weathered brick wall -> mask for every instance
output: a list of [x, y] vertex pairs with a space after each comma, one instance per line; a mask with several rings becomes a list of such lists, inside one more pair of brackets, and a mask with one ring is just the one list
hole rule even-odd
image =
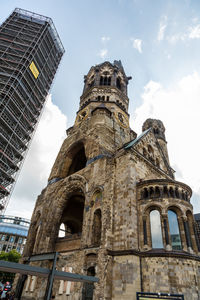
[[113, 261], [112, 280], [112, 298], [110, 299], [117, 300], [135, 300], [136, 298], [136, 291], [140, 291], [140, 266], [139, 257], [137, 256], [128, 255], [126, 256], [118, 256], [114, 257]]
[[123, 155], [116, 158], [115, 174], [115, 178], [113, 194], [114, 194], [113, 209], [114, 214], [113, 223], [113, 249], [116, 250], [135, 248], [139, 247], [137, 246], [138, 239], [137, 220], [136, 197], [136, 171], [134, 162], [130, 155]]
[[142, 268], [143, 288], [145, 292], [155, 292], [178, 294], [183, 294], [185, 300], [198, 300], [200, 296], [200, 263], [194, 260], [177, 258], [171, 257], [172, 258], [162, 257], [155, 257], [151, 258], [142, 258]]

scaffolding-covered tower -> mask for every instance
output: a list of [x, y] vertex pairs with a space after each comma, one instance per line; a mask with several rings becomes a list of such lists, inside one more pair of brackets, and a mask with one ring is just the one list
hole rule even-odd
[[4, 23], [0, 27], [0, 210], [4, 211], [8, 203], [8, 200], [14, 185], [16, 176], [19, 170], [40, 115], [47, 95], [59, 64], [64, 53], [64, 49], [53, 23], [51, 19], [31, 12], [16, 8]]

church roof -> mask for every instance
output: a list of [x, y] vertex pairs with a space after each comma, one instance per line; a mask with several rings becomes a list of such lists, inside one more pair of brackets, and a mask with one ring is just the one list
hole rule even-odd
[[123, 147], [126, 149], [128, 149], [138, 143], [151, 129], [150, 127], [149, 129], [148, 129], [143, 132], [135, 139], [130, 142]]
[[91, 67], [87, 75], [86, 76], [86, 77], [90, 74], [92, 70], [97, 69], [99, 69], [106, 65], [111, 66], [109, 67], [114, 68], [120, 70], [125, 77], [126, 78], [129, 80], [133, 78], [131, 77], [127, 77], [124, 70], [121, 60], [114, 60], [114, 62], [112, 63], [108, 61], [104, 61], [104, 62]]

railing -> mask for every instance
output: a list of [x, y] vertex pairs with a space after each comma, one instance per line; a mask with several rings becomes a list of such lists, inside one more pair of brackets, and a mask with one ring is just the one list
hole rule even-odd
[[4, 215], [0, 215], [0, 223], [5, 223], [14, 224], [21, 225], [29, 227], [30, 223], [30, 220], [28, 219], [14, 216]]
[[67, 240], [80, 239], [82, 234], [83, 233], [76, 233], [74, 234], [67, 234], [67, 235], [63, 237], [59, 237], [57, 238], [57, 242], [61, 241], [61, 240], [65, 241], [63, 240]]

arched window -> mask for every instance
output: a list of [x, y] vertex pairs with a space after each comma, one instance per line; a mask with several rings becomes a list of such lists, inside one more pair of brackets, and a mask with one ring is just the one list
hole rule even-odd
[[170, 197], [174, 198], [175, 194], [174, 195], [174, 190], [171, 186], [169, 189], [169, 191]]
[[159, 129], [158, 128], [154, 128], [153, 131], [155, 134], [159, 134]]
[[152, 198], [154, 197], [154, 189], [155, 188], [151, 187], [149, 189], [149, 197]]
[[100, 246], [101, 238], [101, 229], [102, 225], [101, 216], [101, 210], [99, 209], [97, 209], [94, 213], [93, 225], [93, 229], [92, 244], [95, 246]]
[[148, 145], [148, 152], [149, 156], [148, 154], [149, 161], [150, 159], [152, 163], [155, 163], [154, 157], [154, 153], [153, 149], [151, 145]]
[[164, 186], [163, 193], [163, 197], [165, 198], [169, 197], [168, 189], [167, 186]]
[[158, 186], [156, 186], [155, 189], [154, 197], [158, 198], [159, 196], [160, 198], [160, 190]]
[[174, 211], [170, 210], [168, 210], [168, 218], [169, 228], [171, 239], [171, 245], [173, 250], [181, 250], [182, 248], [180, 234], [178, 222], [177, 215]]
[[118, 76], [116, 83], [117, 88], [121, 90], [121, 82], [119, 77]]
[[144, 188], [143, 195], [144, 199], [148, 198], [149, 196], [148, 189], [146, 188]]
[[147, 156], [147, 152], [146, 148], [143, 148], [143, 156], [147, 157], [145, 156]]
[[101, 76], [100, 79], [100, 85], [111, 85], [111, 77], [109, 76]]
[[180, 198], [180, 196], [178, 188], [176, 186], [175, 190], [175, 194], [176, 198]]
[[96, 267], [92, 266], [88, 268], [87, 271], [87, 275], [90, 276], [95, 276], [95, 268]]
[[152, 157], [154, 153], [152, 152], [154, 152], [152, 146], [150, 145], [148, 145], [148, 151], [151, 155], [152, 153]]
[[78, 147], [78, 151], [77, 149], [74, 149], [75, 154], [72, 160], [72, 162], [67, 175], [68, 176], [76, 172], [77, 172], [82, 169], [86, 166], [87, 160], [85, 153], [84, 145], [82, 144], [81, 143]]
[[78, 192], [72, 195], [68, 200], [65, 208], [64, 209], [61, 219], [61, 224], [59, 232], [59, 237], [61, 237], [60, 234], [62, 231], [62, 237], [64, 236], [69, 237], [75, 235], [73, 234], [80, 235], [81, 235], [82, 231], [83, 218], [84, 208], [84, 203], [85, 199], [83, 195]]
[[[80, 299], [87, 300], [85, 299], [89, 300], [92, 300], [93, 298], [93, 294], [94, 284], [92, 283], [84, 282], [82, 292], [82, 298]], [[95, 276], [96, 272], [95, 273], [95, 268], [96, 267], [92, 266], [88, 268], [87, 269], [87, 275], [90, 276]]]
[[163, 243], [162, 234], [161, 225], [160, 214], [158, 210], [152, 210], [150, 213], [150, 218], [151, 232], [152, 248], [163, 248]]

